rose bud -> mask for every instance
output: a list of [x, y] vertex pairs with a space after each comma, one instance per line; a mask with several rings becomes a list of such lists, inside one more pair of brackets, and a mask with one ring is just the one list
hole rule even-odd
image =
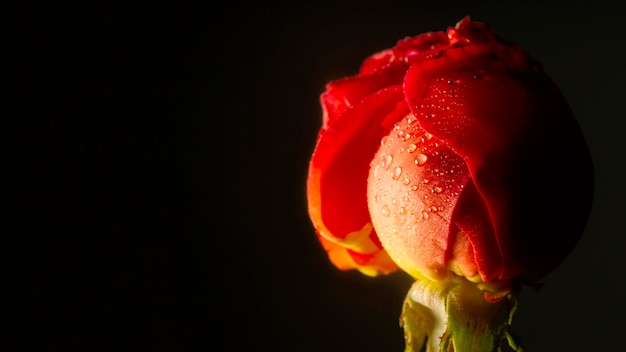
[[308, 186], [309, 213], [319, 237], [334, 264], [341, 269], [358, 269], [370, 275], [395, 271], [396, 265], [417, 279], [405, 301], [402, 318], [408, 348], [418, 351], [427, 340], [429, 349], [464, 351], [495, 351], [504, 337], [514, 349], [519, 349], [508, 330], [521, 285], [534, 285], [559, 265], [577, 244], [586, 225], [593, 197], [593, 166], [585, 139], [568, 104], [553, 81], [520, 46], [498, 37], [486, 23], [472, 22], [468, 16], [445, 32], [433, 32], [400, 40], [394, 48], [375, 53], [364, 61], [358, 75], [330, 82], [321, 97], [323, 122], [310, 164]]

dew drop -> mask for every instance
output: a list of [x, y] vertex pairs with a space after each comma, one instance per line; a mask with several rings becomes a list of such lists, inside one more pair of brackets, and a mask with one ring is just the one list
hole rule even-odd
[[407, 177], [405, 177], [402, 182], [404, 185], [408, 185], [410, 183], [410, 179]]
[[381, 211], [382, 215], [387, 216], [391, 215], [390, 214], [390, 210], [388, 206], [387, 205], [383, 205], [381, 209]]
[[424, 154], [420, 153], [420, 155], [419, 153], [415, 159], [415, 163], [419, 166], [420, 166], [424, 165], [427, 161], [428, 157]]
[[400, 176], [402, 172], [402, 168], [401, 167], [397, 167], [393, 170], [392, 177], [392, 178], [396, 180], [399, 179]]
[[411, 153], [415, 152], [417, 148], [417, 145], [415, 144], [410, 144], [408, 147], [408, 152]]
[[429, 209], [429, 211], [433, 212], [437, 212], [438, 210], [437, 206], [431, 206]]
[[413, 185], [411, 188], [412, 191], [416, 191], [418, 188], [418, 186], [417, 185]]
[[428, 184], [430, 181], [427, 179], [423, 179], [422, 182], [424, 184]]
[[375, 199], [375, 202], [379, 202], [380, 200], [380, 196], [377, 194], [374, 199]]
[[399, 209], [400, 214], [404, 215], [405, 213], [406, 215], [406, 208], [403, 206], [402, 205]]
[[430, 216], [428, 212], [426, 211], [422, 211], [421, 217], [425, 220], [427, 220], [429, 217]]
[[432, 188], [432, 192], [434, 193], [438, 193], [437, 194], [442, 192], [442, 187], [436, 186]]
[[392, 198], [391, 203], [392, 205], [396, 205], [397, 203], [397, 199], [396, 198]]
[[383, 169], [388, 169], [393, 159], [392, 155], [386, 155], [382, 157], [384, 158], [383, 159], [381, 165]]
[[385, 145], [387, 142], [389, 138], [388, 136], [384, 136], [381, 140], [381, 146], [385, 146]]

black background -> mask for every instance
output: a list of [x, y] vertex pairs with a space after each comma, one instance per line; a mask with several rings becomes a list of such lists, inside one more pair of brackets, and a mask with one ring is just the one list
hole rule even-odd
[[[600, 2], [568, 3], [523, 1], [445, 2], [433, 1], [301, 2], [204, 5], [127, 2], [48, 4], [20, 2], [9, 12], [3, 68], [5, 162], [4, 201], [9, 206], [3, 217], [5, 273], [7, 336], [3, 343], [17, 345], [16, 351], [201, 351], [402, 351], [404, 343], [397, 316], [411, 280], [401, 273], [375, 279], [333, 269], [317, 242], [306, 212], [305, 185], [307, 166], [321, 118], [318, 98], [327, 81], [356, 73], [363, 57], [393, 45], [402, 37], [446, 29], [466, 15], [491, 24], [499, 35], [521, 44], [532, 55], [541, 60], [570, 103], [589, 142], [596, 167], [596, 196], [588, 227], [578, 247], [557, 270], [547, 277], [541, 292], [525, 291], [513, 326], [528, 351], [583, 350], [616, 350], [621, 344], [626, 291], [623, 255], [626, 220], [622, 204], [626, 194], [625, 141], [626, 59], [620, 10]], [[567, 182], [567, 175], [554, 174], [551, 182]]]

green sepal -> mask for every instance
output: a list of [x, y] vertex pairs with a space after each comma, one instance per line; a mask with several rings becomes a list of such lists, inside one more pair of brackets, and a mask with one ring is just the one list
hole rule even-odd
[[428, 336], [428, 332], [432, 330], [434, 317], [431, 311], [427, 308], [417, 303], [410, 299], [405, 299], [400, 320], [400, 324], [404, 328], [405, 346], [406, 344], [405, 352], [421, 351]]
[[458, 280], [454, 282], [438, 283], [427, 283], [420, 281], [416, 281], [411, 288], [405, 299], [401, 316], [400, 323], [404, 330], [406, 348], [405, 352], [476, 352], [500, 352], [504, 339], [514, 351], [523, 352], [522, 348], [512, 335], [510, 330], [512, 318], [517, 307], [517, 294], [513, 292], [507, 295], [497, 302], [488, 302], [484, 297], [483, 291], [470, 281]]

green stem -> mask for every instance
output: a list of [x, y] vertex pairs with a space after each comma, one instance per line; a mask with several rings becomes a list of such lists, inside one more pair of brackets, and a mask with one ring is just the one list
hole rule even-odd
[[510, 347], [517, 352], [524, 352], [510, 332], [511, 320], [517, 305], [517, 297], [516, 293], [510, 293], [500, 301], [491, 303], [484, 298], [483, 291], [477, 288], [475, 284], [465, 280], [459, 280], [455, 282], [443, 284], [415, 281], [405, 299], [401, 319], [401, 324], [404, 329], [406, 345], [405, 352], [421, 352], [426, 345], [426, 352], [499, 352], [503, 339], [507, 341]]

